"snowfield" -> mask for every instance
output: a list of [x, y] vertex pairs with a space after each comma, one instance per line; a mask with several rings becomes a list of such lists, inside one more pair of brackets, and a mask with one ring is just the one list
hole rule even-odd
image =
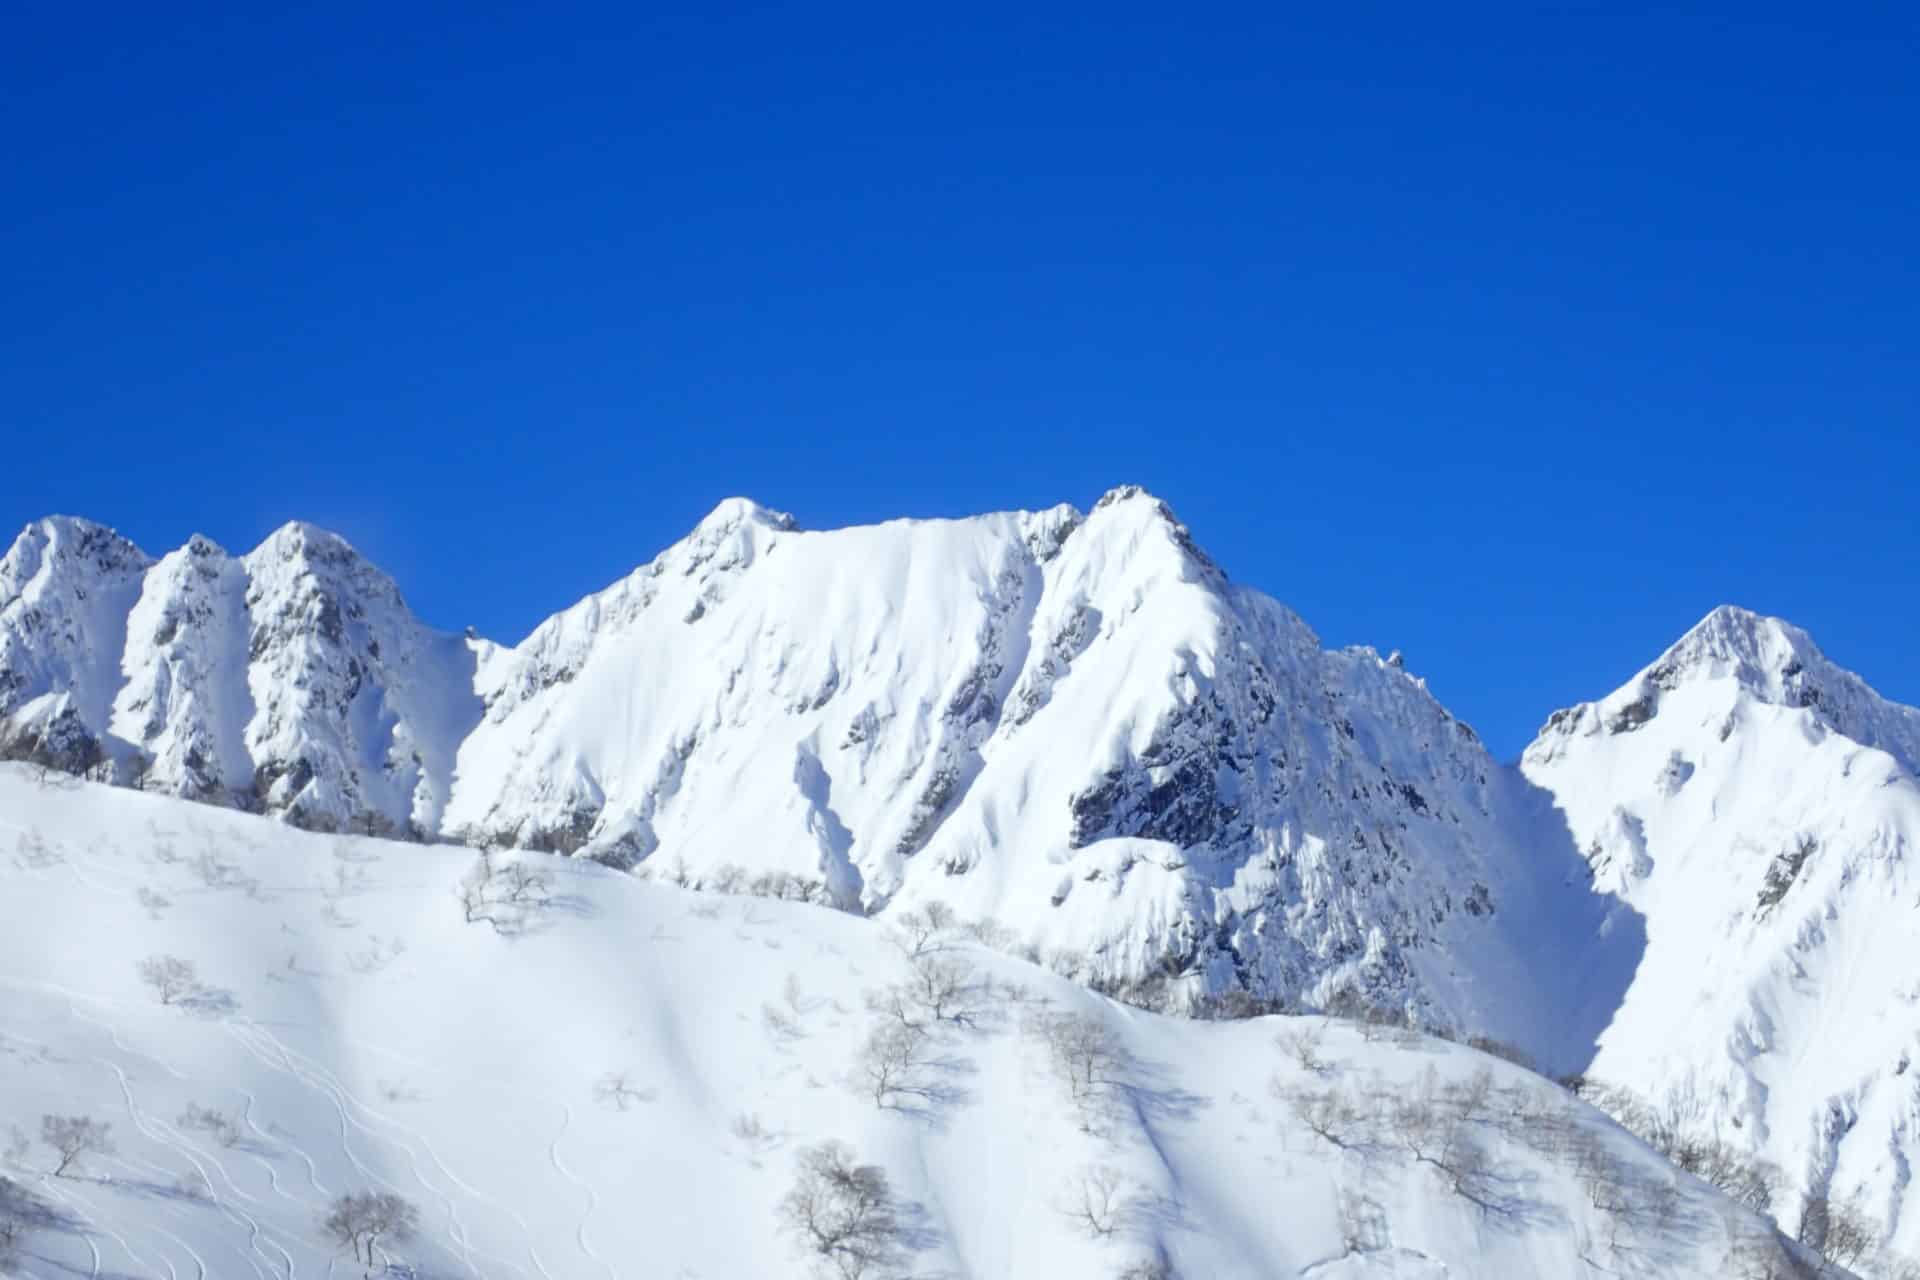
[[[476, 855], [457, 848], [305, 833], [259, 817], [91, 784], [44, 780], [0, 765], [0, 1121], [9, 1194], [40, 1209], [12, 1264], [27, 1278], [357, 1276], [367, 1271], [321, 1233], [326, 1207], [342, 1194], [390, 1190], [418, 1208], [418, 1232], [374, 1250], [387, 1275], [538, 1278], [799, 1276], [819, 1261], [781, 1214], [803, 1152], [832, 1139], [883, 1172], [896, 1212], [894, 1274], [961, 1277], [1523, 1277], [1756, 1275], [1768, 1228], [1545, 1080], [1459, 1045], [1309, 1017], [1202, 1023], [1132, 1010], [946, 929], [925, 940], [918, 970], [949, 976], [939, 1018], [883, 997], [917, 975], [904, 929], [814, 905], [683, 891], [583, 861], [524, 855], [547, 884], [522, 884], [516, 909], [505, 856], [474, 905], [474, 923], [460, 897]], [[880, 1101], [858, 1063], [874, 1028], [924, 1021], [916, 1058]], [[39, 1133], [43, 1115], [90, 1117], [110, 1127], [111, 1151], [83, 1154], [61, 1177]], [[153, 956], [186, 961], [192, 979], [172, 988], [139, 972]], [[1085, 1073], [1052, 1049], [1065, 1027], [1096, 1047]]]

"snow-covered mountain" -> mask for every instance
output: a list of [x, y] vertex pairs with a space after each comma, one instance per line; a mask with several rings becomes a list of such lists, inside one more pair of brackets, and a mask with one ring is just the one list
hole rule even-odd
[[[501, 858], [497, 872], [537, 865], [546, 885], [519, 883], [528, 914], [509, 935], [465, 918], [457, 887], [473, 884], [469, 851], [301, 832], [262, 818], [93, 784], [40, 785], [18, 764], [0, 768], [0, 1273], [35, 1280], [89, 1277], [567, 1280], [774, 1276], [1133, 1280], [1438, 1280], [1446, 1278], [1784, 1276], [1792, 1253], [1759, 1217], [1684, 1175], [1549, 1082], [1461, 1046], [1303, 1017], [1203, 1023], [1133, 1010], [948, 930], [909, 942], [889, 924], [799, 903], [688, 893], [579, 860]], [[413, 1207], [413, 1231], [340, 1239], [326, 1225], [343, 1198], [377, 1195]]]
[[[679, 884], [796, 897], [890, 919], [938, 902], [997, 926], [995, 942], [1096, 988], [1149, 1004], [1238, 991], [1314, 1007], [1351, 1001], [1519, 1044], [1547, 1070], [1583, 1070], [1648, 1097], [1684, 1100], [1689, 1125], [1781, 1164], [1791, 1189], [1853, 1195], [1910, 1250], [1920, 1243], [1912, 1166], [1920, 1119], [1920, 890], [1909, 862], [1920, 820], [1920, 712], [1888, 703], [1785, 623], [1723, 608], [1611, 697], [1555, 714], [1518, 766], [1500, 765], [1397, 659], [1362, 648], [1331, 651], [1285, 606], [1229, 580], [1160, 501], [1131, 487], [1075, 508], [811, 532], [753, 502], [724, 502], [681, 543], [507, 647], [434, 632], [411, 617], [393, 584], [332, 534], [293, 524], [237, 559], [201, 539], [156, 561], [105, 528], [61, 517], [31, 525], [0, 564], [0, 754], [268, 814], [296, 825], [561, 853]], [[1798, 1202], [1784, 1192], [1774, 1208], [1793, 1226]]]
[[1845, 1198], [1858, 1192], [1910, 1251], [1920, 1240], [1920, 1202], [1912, 1186], [1920, 1149], [1920, 834], [1920, 712], [1882, 700], [1856, 676], [1830, 663], [1804, 632], [1780, 620], [1722, 607], [1612, 696], [1555, 714], [1523, 758], [1525, 774], [1555, 795], [1606, 893], [1618, 894], [1645, 918], [1646, 950], [1636, 978], [1602, 1038], [1591, 1072], [1653, 1098], [1675, 1096], [1698, 1122], [1778, 1162], [1796, 1183]]
[[[1324, 1003], [1344, 986], [1366, 1001], [1522, 1042], [1554, 1066], [1582, 1064], [1633, 968], [1638, 924], [1587, 890], [1582, 863], [1551, 812], [1405, 669], [1367, 649], [1330, 651], [1283, 605], [1230, 582], [1162, 503], [1137, 489], [1119, 489], [1094, 506], [815, 532], [744, 500], [725, 503], [684, 540], [626, 579], [554, 617], [512, 650], [436, 635], [412, 619], [392, 584], [335, 537], [295, 524], [236, 560], [201, 539], [155, 563], [98, 527], [61, 519], [29, 528], [9, 560], [7, 642], [34, 656], [9, 712], [18, 755], [43, 743], [44, 704], [56, 701], [90, 749], [152, 788], [257, 808], [309, 827], [403, 832], [588, 856], [699, 886], [775, 877], [795, 893], [872, 913], [938, 900], [987, 919], [1101, 987], [1172, 986]], [[1544, 936], [1579, 961], [1551, 969], [1527, 962]]]

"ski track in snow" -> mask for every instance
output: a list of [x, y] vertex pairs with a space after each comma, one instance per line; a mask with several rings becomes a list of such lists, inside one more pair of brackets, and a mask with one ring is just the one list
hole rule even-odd
[[576, 1239], [583, 1255], [603, 1267], [611, 1280], [618, 1280], [618, 1274], [612, 1265], [595, 1250], [587, 1236], [587, 1225], [597, 1207], [598, 1196], [592, 1186], [575, 1175], [562, 1161], [559, 1152], [559, 1143], [571, 1127], [572, 1114], [570, 1105], [563, 1104], [563, 1117], [560, 1129], [549, 1144], [550, 1161], [563, 1178], [585, 1193], [587, 1204], [576, 1227]]

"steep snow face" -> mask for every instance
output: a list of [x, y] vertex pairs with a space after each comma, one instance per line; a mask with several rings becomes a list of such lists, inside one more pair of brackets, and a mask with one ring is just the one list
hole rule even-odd
[[394, 585], [337, 537], [306, 525], [288, 524], [248, 556], [235, 559], [201, 536], [156, 563], [110, 531], [74, 520], [48, 520], [25, 531], [0, 567], [0, 711], [11, 712], [12, 755], [50, 739], [71, 744], [55, 755], [78, 772], [106, 759], [121, 778], [138, 772], [143, 786], [275, 813], [302, 825], [425, 834], [436, 831], [450, 791], [455, 751], [482, 711], [473, 687], [476, 658], [464, 641], [425, 629], [409, 615]]
[[150, 561], [135, 545], [106, 528], [85, 520], [55, 516], [25, 527], [0, 563], [0, 751], [74, 771], [89, 769], [102, 762], [107, 752], [101, 736], [116, 687], [128, 613]]
[[[1638, 937], [1630, 920], [1612, 931], [1565, 835], [1538, 821], [1525, 793], [1406, 671], [1366, 650], [1326, 653], [1303, 622], [1268, 598], [1233, 586], [1157, 499], [1123, 488], [1082, 516], [1070, 508], [811, 533], [747, 502], [724, 503], [693, 535], [623, 582], [558, 616], [482, 673], [487, 719], [463, 745], [446, 830], [469, 840], [582, 853], [700, 884], [780, 874], [843, 906], [888, 912], [934, 899], [1001, 923], [1038, 947], [1076, 956], [1082, 978], [1115, 986], [1173, 980], [1193, 989], [1321, 998], [1355, 984], [1369, 1000], [1523, 1040], [1550, 1059], [1584, 1061], [1599, 1015], [1548, 1018], [1548, 1008], [1605, 1009], [1631, 969]], [[1519, 962], [1521, 940], [1548, 930], [1576, 960], [1561, 975]]]
[[[690, 894], [580, 862], [535, 859], [555, 906], [514, 937], [463, 920], [453, 889], [473, 859], [467, 851], [307, 833], [217, 808], [89, 785], [43, 787], [0, 765], [0, 1071], [0, 1195], [37, 1206], [7, 1274], [33, 1280], [94, 1276], [314, 1277], [371, 1274], [522, 1280], [830, 1275], [781, 1213], [805, 1151], [831, 1139], [884, 1176], [896, 1207], [898, 1274], [1007, 1279], [1136, 1275], [1333, 1280], [1630, 1275], [1653, 1280], [1761, 1274], [1734, 1261], [1772, 1243], [1765, 1227], [1543, 1080], [1454, 1044], [1364, 1038], [1354, 1025], [1275, 1017], [1222, 1024], [1162, 1018], [1104, 1000], [1045, 971], [947, 936], [933, 957], [961, 991], [896, 1089], [878, 1100], [857, 1058], [874, 1027], [900, 1024], [866, 998], [913, 975], [889, 926], [802, 904]], [[417, 1206], [418, 1231], [378, 1240], [373, 1265], [355, 1264], [321, 1226], [336, 1196], [391, 1192]], [[110, 1127], [112, 1146], [55, 1175], [57, 1158], [36, 1136], [43, 1116], [86, 1116]], [[1099, 1057], [1096, 1076], [1070, 1076], [1037, 1029], [1068, 1016]], [[194, 986], [165, 1002], [139, 978], [141, 961], [168, 955], [194, 967]], [[1351, 1151], [1312, 1132], [1313, 1115]]]
[[1920, 1212], [1910, 1174], [1920, 1149], [1920, 972], [1920, 881], [1913, 864], [1920, 828], [1920, 788], [1913, 777], [1920, 712], [1888, 702], [1825, 658], [1802, 631], [1778, 620], [1723, 607], [1612, 696], [1556, 714], [1524, 755], [1526, 775], [1554, 794], [1603, 888], [1624, 897], [1646, 919], [1646, 956], [1591, 1070], [1652, 1097], [1690, 1083], [1706, 1111], [1701, 1122], [1779, 1162], [1800, 1185], [1843, 1197], [1858, 1192], [1910, 1249], [1920, 1238]]

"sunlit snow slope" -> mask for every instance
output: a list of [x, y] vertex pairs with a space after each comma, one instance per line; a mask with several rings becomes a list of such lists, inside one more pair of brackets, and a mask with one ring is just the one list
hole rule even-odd
[[[43, 1113], [87, 1115], [110, 1125], [115, 1148], [54, 1177], [45, 1146], [9, 1143], [0, 1170], [46, 1211], [15, 1262], [23, 1277], [317, 1277], [361, 1274], [318, 1230], [325, 1204], [342, 1193], [390, 1189], [419, 1206], [419, 1235], [381, 1254], [425, 1277], [726, 1277], [808, 1275], [800, 1243], [778, 1216], [801, 1150], [831, 1137], [882, 1168], [901, 1207], [901, 1269], [922, 1277], [1108, 1277], [1137, 1262], [1165, 1262], [1187, 1277], [1397, 1278], [1727, 1274], [1735, 1252], [1765, 1244], [1761, 1227], [1545, 1081], [1452, 1044], [1364, 1040], [1345, 1023], [1327, 1031], [1313, 1063], [1276, 1044], [1319, 1020], [1187, 1021], [1143, 1013], [953, 937], [938, 942], [976, 997], [972, 1025], [942, 1024], [923, 1092], [884, 1108], [848, 1081], [858, 1045], [878, 1019], [864, 997], [909, 973], [892, 927], [816, 906], [683, 892], [580, 861], [535, 860], [553, 877], [553, 905], [517, 937], [463, 921], [454, 888], [474, 855], [457, 849], [304, 833], [257, 817], [89, 784], [37, 785], [21, 765], [0, 766], [0, 1123], [33, 1138]], [[1271, 1089], [1334, 1091], [1377, 1113], [1401, 1099], [1489, 1090], [1451, 1144], [1484, 1156], [1465, 1193], [1383, 1127], [1343, 1149], [1313, 1135]], [[1075, 1011], [1111, 1037], [1120, 1055], [1082, 1106], [1029, 1026]], [[193, 964], [201, 989], [165, 1005], [135, 975], [140, 960], [170, 954]], [[1103, 1236], [1070, 1213], [1098, 1168], [1110, 1169], [1122, 1204]], [[1574, 1169], [1572, 1150], [1599, 1150], [1613, 1180], [1605, 1208]], [[228, 1141], [182, 1122], [192, 1104], [235, 1118]]]

